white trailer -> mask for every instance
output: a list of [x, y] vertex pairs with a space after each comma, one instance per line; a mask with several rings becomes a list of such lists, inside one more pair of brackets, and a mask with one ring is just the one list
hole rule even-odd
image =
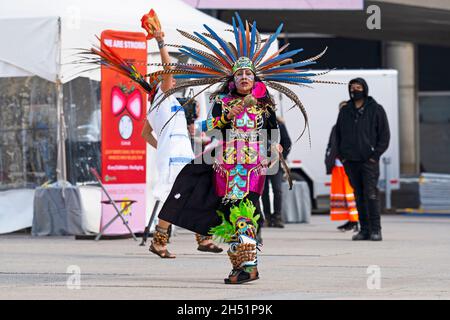
[[[310, 185], [312, 197], [316, 199], [320, 196], [328, 195], [330, 191], [330, 175], [326, 175], [326, 170], [324, 162], [326, 149], [332, 127], [336, 123], [338, 112], [338, 106], [341, 101], [349, 100], [348, 83], [352, 78], [361, 77], [367, 81], [369, 88], [369, 93], [386, 111], [390, 127], [391, 137], [389, 148], [382, 156], [380, 163], [380, 185], [384, 190], [385, 176], [387, 171], [390, 189], [399, 189], [399, 158], [398, 95], [397, 70], [335, 70], [317, 79], [346, 83], [342, 85], [313, 84], [313, 89], [295, 86], [289, 86], [300, 98], [308, 112], [311, 140], [311, 147], [306, 133], [296, 144], [294, 142], [302, 131], [304, 124], [301, 119], [300, 111], [295, 109], [289, 110], [293, 105], [287, 97], [277, 95], [276, 99], [281, 107], [279, 112], [286, 122], [287, 129], [293, 141], [291, 151], [288, 157], [288, 163], [296, 176], [301, 175]], [[383, 158], [389, 159], [391, 163], [386, 166], [383, 162]]]

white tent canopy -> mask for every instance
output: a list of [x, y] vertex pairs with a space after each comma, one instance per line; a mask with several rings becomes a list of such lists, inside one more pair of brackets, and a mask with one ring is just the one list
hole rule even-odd
[[[71, 63], [75, 58], [73, 54], [76, 48], [89, 48], [98, 41], [95, 37], [105, 30], [142, 31], [140, 18], [152, 8], [156, 11], [161, 21], [166, 37], [166, 43], [187, 44], [192, 45], [192, 41], [181, 36], [176, 30], [177, 28], [189, 31], [206, 31], [202, 24], [206, 24], [232, 40], [232, 33], [222, 31], [231, 27], [227, 24], [191, 7], [182, 1], [178, 0], [133, 0], [128, 2], [120, 0], [99, 1], [85, 0], [13, 0], [15, 1], [0, 1], [0, 77], [10, 77], [35, 75], [53, 82], [65, 83], [78, 76], [79, 69]], [[151, 40], [149, 48], [150, 53], [158, 50], [155, 42]], [[98, 79], [98, 73], [87, 76]], [[271, 50], [276, 50], [274, 45]]]

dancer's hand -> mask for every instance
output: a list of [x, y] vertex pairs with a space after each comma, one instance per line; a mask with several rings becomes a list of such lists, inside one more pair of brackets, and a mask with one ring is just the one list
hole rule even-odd
[[280, 144], [276, 143], [272, 143], [271, 146], [271, 152], [281, 153], [283, 152], [283, 148]]
[[227, 115], [228, 120], [231, 120], [238, 115], [244, 110], [244, 106], [242, 105], [237, 105], [233, 107]]
[[281, 153], [283, 152], [283, 148], [280, 144], [276, 144], [275, 146], [278, 152]]
[[161, 30], [156, 30], [154, 33], [154, 38], [155, 38], [157, 42], [163, 41], [164, 40], [164, 36], [165, 36], [163, 31]]

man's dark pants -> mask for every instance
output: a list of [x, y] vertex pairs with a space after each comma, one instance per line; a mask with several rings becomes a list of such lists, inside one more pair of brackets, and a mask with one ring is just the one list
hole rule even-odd
[[282, 200], [282, 187], [283, 171], [280, 167], [275, 175], [267, 175], [266, 178], [264, 189], [262, 196], [263, 208], [265, 219], [270, 222], [271, 218], [271, 210], [269, 194], [269, 180], [271, 184], [274, 196], [274, 215], [275, 215], [281, 218]]
[[361, 227], [361, 233], [368, 234], [379, 232], [381, 231], [380, 212], [380, 207], [379, 192], [377, 187], [379, 176], [379, 162], [371, 162], [370, 160], [366, 162], [352, 161], [344, 161], [344, 167], [354, 191], [359, 216], [359, 220]]

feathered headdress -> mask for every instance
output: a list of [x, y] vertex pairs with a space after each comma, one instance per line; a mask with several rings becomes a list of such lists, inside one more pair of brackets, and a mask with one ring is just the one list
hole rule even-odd
[[[206, 31], [202, 33], [196, 32], [191, 33], [176, 29], [180, 34], [203, 47], [203, 50], [184, 45], [166, 45], [168, 46], [178, 48], [179, 52], [195, 61], [193, 64], [183, 63], [151, 63], [150, 66], [160, 66], [166, 69], [145, 75], [153, 79], [161, 79], [161, 76], [169, 74], [183, 81], [177, 82], [175, 87], [162, 94], [149, 112], [156, 108], [168, 97], [178, 91], [195, 86], [208, 86], [192, 97], [188, 103], [199, 94], [214, 85], [231, 81], [235, 72], [240, 69], [245, 68], [251, 69], [257, 78], [269, 87], [287, 96], [302, 112], [305, 122], [305, 127], [300, 136], [304, 133], [308, 126], [308, 120], [306, 110], [297, 95], [285, 85], [295, 85], [306, 86], [313, 83], [339, 84], [337, 82], [323, 81], [313, 78], [323, 74], [308, 71], [302, 68], [309, 65], [315, 64], [318, 59], [323, 56], [327, 49], [316, 56], [295, 63], [292, 57], [304, 50], [298, 49], [284, 52], [289, 44], [286, 44], [270, 56], [266, 57], [269, 48], [281, 32], [283, 24], [278, 27], [275, 33], [268, 38], [263, 40], [256, 26], [256, 21], [251, 24], [247, 21], [243, 22], [238, 13], [236, 13], [232, 20], [233, 30], [227, 30], [234, 34], [235, 43], [229, 42], [221, 37], [207, 25], [203, 24]], [[142, 83], [143, 76], [136, 76], [136, 69], [129, 65], [122, 67], [120, 59], [110, 59], [112, 49], [108, 49], [107, 54], [94, 50], [87, 52], [98, 57], [89, 62], [105, 64], [121, 71], [131, 69], [128, 75], [131, 79], [140, 83], [142, 87], [148, 91], [154, 84], [148, 83], [148, 87]], [[153, 11], [152, 18], [156, 17]]]

